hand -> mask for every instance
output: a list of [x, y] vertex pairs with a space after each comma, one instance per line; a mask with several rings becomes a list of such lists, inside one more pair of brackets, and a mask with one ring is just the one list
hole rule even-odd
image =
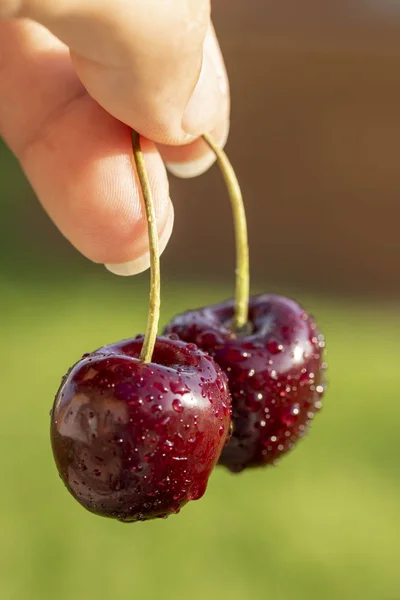
[[211, 132], [222, 146], [226, 141], [229, 128], [229, 88], [222, 57], [210, 20], [210, 0], [0, 0], [0, 133], [19, 159], [26, 174], [45, 209], [61, 231], [79, 251], [94, 262], [103, 263], [114, 273], [131, 276], [149, 267], [147, 231], [136, 172], [132, 162], [130, 127], [145, 135], [142, 144], [155, 202], [161, 251], [166, 247], [173, 225], [173, 214], [164, 162], [172, 173], [182, 177], [191, 177], [203, 173], [215, 161], [212, 153], [198, 137], [205, 131]]

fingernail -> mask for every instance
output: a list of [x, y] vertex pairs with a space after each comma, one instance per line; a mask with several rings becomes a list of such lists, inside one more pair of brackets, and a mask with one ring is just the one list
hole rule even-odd
[[182, 121], [182, 129], [188, 134], [197, 137], [201, 135], [204, 131], [208, 131], [214, 126], [220, 100], [219, 82], [212, 62], [208, 55], [204, 53], [203, 58], [203, 62], [200, 75], [197, 83], [190, 100], [186, 108]]
[[213, 28], [210, 24], [203, 46], [203, 59], [202, 66], [199, 78], [190, 100], [186, 108], [182, 121], [182, 128], [187, 134], [198, 137], [206, 131], [210, 131], [215, 127], [215, 123], [219, 113], [220, 103], [229, 92], [226, 74], [222, 56], [218, 44]]
[[[206, 172], [216, 160], [215, 154], [212, 151], [208, 150], [205, 154], [198, 159], [190, 162], [175, 163], [167, 162], [166, 167], [170, 173], [180, 178], [187, 179], [199, 176]], [[217, 141], [222, 149], [227, 141], [229, 133], [229, 127], [228, 125], [221, 141], [217, 140]]]
[[[148, 251], [146, 254], [134, 260], [118, 264], [106, 264], [104, 265], [107, 270], [116, 275], [123, 276], [131, 276], [136, 275], [145, 271], [150, 267], [150, 255]], [[174, 210], [170, 208], [167, 220], [161, 233], [159, 239], [159, 246], [160, 256], [165, 249], [171, 235], [174, 221]]]

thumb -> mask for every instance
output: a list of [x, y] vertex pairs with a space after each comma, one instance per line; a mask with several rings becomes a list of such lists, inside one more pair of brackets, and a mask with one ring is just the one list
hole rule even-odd
[[0, 0], [0, 17], [21, 17], [35, 20], [47, 28], [70, 48], [73, 63], [82, 82], [90, 94], [106, 111], [157, 143], [172, 145], [187, 144], [204, 132], [213, 129], [219, 117], [219, 108], [228, 93], [220, 51], [210, 57], [205, 41], [210, 22], [210, 0], [106, 0]]

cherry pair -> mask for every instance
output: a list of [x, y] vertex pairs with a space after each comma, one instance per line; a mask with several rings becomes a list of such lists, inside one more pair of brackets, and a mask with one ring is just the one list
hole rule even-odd
[[143, 192], [148, 220], [151, 261], [151, 289], [149, 319], [146, 335], [109, 345], [84, 356], [66, 375], [55, 399], [51, 421], [51, 437], [54, 456], [60, 475], [70, 492], [81, 504], [94, 513], [128, 522], [165, 517], [180, 510], [188, 501], [200, 498], [205, 492], [209, 476], [217, 463], [237, 473], [245, 468], [273, 464], [304, 435], [315, 413], [320, 409], [324, 386], [323, 338], [312, 319], [296, 302], [280, 296], [266, 294], [248, 298], [248, 259], [246, 223], [239, 186], [225, 155], [207, 135], [206, 140], [214, 150], [226, 181], [232, 203], [238, 252], [237, 287], [235, 300], [178, 315], [168, 324], [162, 337], [156, 337], [159, 317], [159, 263], [157, 235], [149, 185], [140, 148], [140, 137], [134, 133], [134, 157]]

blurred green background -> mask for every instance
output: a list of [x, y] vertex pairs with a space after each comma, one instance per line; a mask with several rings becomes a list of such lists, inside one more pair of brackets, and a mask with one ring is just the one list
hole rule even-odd
[[[253, 599], [284, 600], [333, 599], [396, 600], [399, 596], [400, 521], [399, 506], [400, 482], [398, 463], [400, 313], [387, 306], [376, 308], [299, 296], [316, 315], [327, 336], [330, 386], [324, 406], [307, 439], [277, 467], [233, 476], [217, 468], [204, 498], [185, 507], [181, 513], [165, 521], [124, 525], [96, 517], [83, 510], [65, 491], [54, 467], [48, 438], [49, 410], [62, 374], [83, 352], [141, 330], [145, 321], [147, 288], [138, 281], [70, 281], [56, 285], [3, 281], [1, 285], [2, 307], [2, 407], [0, 425], [1, 488], [0, 503], [0, 598], [7, 600], [83, 600], [139, 598], [178, 600], [228, 597], [234, 600]], [[189, 286], [165, 285], [163, 319], [167, 319], [175, 312], [227, 296], [228, 289], [193, 284]]]
[[[400, 596], [399, 432], [400, 282], [399, 190], [400, 88], [400, 24], [395, 37], [395, 14], [373, 12], [374, 2], [335, 3], [327, 0], [323, 15], [315, 19], [317, 3], [307, 0], [300, 15], [293, 1], [281, 5], [253, 0], [252, 9], [240, 0], [215, 2], [215, 18], [231, 77], [233, 101], [232, 133], [228, 148], [242, 180], [248, 206], [255, 291], [271, 290], [296, 296], [315, 315], [327, 339], [330, 384], [323, 408], [306, 440], [277, 467], [233, 476], [218, 468], [211, 478], [206, 496], [167, 521], [123, 525], [87, 514], [65, 491], [54, 468], [49, 442], [49, 411], [62, 374], [85, 352], [143, 330], [146, 318], [147, 273], [131, 280], [119, 279], [83, 259], [67, 244], [42, 212], [18, 166], [5, 147], [0, 147], [0, 306], [2, 406], [0, 422], [0, 600], [117, 600], [128, 599], [199, 600], [225, 597], [235, 600], [398, 600]], [[224, 299], [232, 294], [232, 238], [229, 214], [218, 172], [214, 171], [195, 182], [171, 182], [177, 218], [174, 236], [163, 258], [162, 322], [181, 310]], [[204, 198], [221, 197], [210, 213], [204, 209]], [[256, 77], [254, 65], [265, 64], [265, 78]], [[205, 235], [193, 244], [193, 228]]]

